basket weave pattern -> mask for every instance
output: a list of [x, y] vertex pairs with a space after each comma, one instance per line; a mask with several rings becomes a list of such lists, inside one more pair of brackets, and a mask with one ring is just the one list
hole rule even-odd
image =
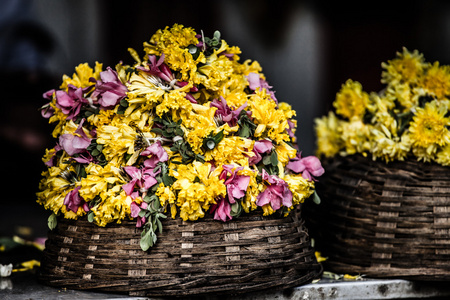
[[374, 277], [399, 277], [426, 280], [450, 280], [450, 168], [434, 164], [427, 164], [413, 161], [385, 163], [373, 161], [361, 156], [337, 157], [323, 163], [328, 173], [321, 179], [317, 188], [323, 202], [319, 205], [311, 205], [307, 207], [312, 237], [316, 239], [316, 247], [329, 257], [327, 266], [330, 270], [341, 273], [359, 273]]
[[303, 220], [299, 216], [301, 212], [297, 211], [286, 218], [264, 217], [254, 214], [245, 215], [227, 223], [216, 221], [209, 217], [197, 222], [187, 222], [169, 219], [164, 220], [164, 231], [159, 235], [157, 244], [146, 252], [142, 251], [139, 245], [141, 230], [135, 227], [135, 222], [126, 221], [121, 224], [111, 224], [104, 228], [96, 226], [86, 221], [61, 219], [56, 229], [50, 232], [41, 266], [40, 280], [47, 284], [75, 289], [91, 289], [114, 292], [125, 292], [131, 295], [142, 296], [177, 296], [230, 293], [242, 293], [271, 288], [284, 289], [305, 283], [320, 275], [321, 267], [316, 261]]

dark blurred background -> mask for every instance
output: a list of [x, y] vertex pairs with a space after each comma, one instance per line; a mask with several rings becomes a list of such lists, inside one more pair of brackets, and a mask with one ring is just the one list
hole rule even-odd
[[60, 86], [62, 74], [72, 75], [77, 64], [87, 62], [92, 66], [96, 60], [112, 67], [121, 60], [132, 63], [126, 48], [131, 47], [142, 53], [142, 44], [158, 29], [178, 23], [204, 31], [209, 37], [218, 29], [229, 44], [239, 46], [243, 52], [241, 59], [251, 59], [259, 61], [269, 82], [275, 89], [278, 100], [290, 103], [297, 112], [299, 145], [306, 156], [315, 153], [313, 119], [326, 113], [341, 85], [349, 78], [360, 81], [366, 91], [377, 91], [383, 88], [380, 82], [381, 62], [395, 57], [395, 53], [405, 47], [410, 50], [419, 49], [428, 61], [438, 60], [443, 64], [450, 64], [450, 2], [433, 0], [425, 1], [289, 1], [277, 0], [158, 1], [68, 0], [0, 0], [0, 132], [3, 178], [0, 201], [0, 236], [16, 234], [46, 236], [48, 212], [34, 202], [43, 165], [41, 159], [45, 148], [53, 147], [55, 142], [51, 137], [52, 128], [37, 110], [44, 104], [41, 93]]

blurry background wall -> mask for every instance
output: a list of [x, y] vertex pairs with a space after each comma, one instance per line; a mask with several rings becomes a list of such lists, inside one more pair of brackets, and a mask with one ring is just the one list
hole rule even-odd
[[259, 61], [270, 85], [274, 87], [278, 100], [290, 103], [297, 112], [299, 145], [305, 155], [314, 154], [313, 118], [327, 113], [341, 84], [349, 78], [360, 81], [366, 91], [377, 91], [383, 88], [380, 82], [381, 62], [394, 58], [396, 52], [405, 47], [422, 51], [428, 61], [438, 60], [443, 64], [450, 64], [450, 3], [446, 1], [368, 1], [360, 2], [330, 1], [246, 0], [188, 1], [40, 0], [1, 0], [0, 5], [0, 84], [1, 98], [0, 121], [0, 139], [2, 147], [3, 186], [0, 206], [0, 234], [13, 234], [19, 225], [35, 227], [36, 233], [45, 235], [47, 213], [34, 202], [43, 165], [40, 159], [46, 148], [53, 147], [55, 141], [51, 139], [51, 127], [40, 116], [38, 108], [44, 104], [41, 93], [59, 86], [63, 74], [72, 75], [75, 66], [85, 61], [92, 65], [97, 61], [113, 66], [121, 60], [133, 63], [126, 49], [131, 46], [140, 52], [143, 43], [158, 29], [178, 23], [203, 31], [210, 36], [218, 29], [229, 44], [239, 46], [244, 54], [240, 58]]

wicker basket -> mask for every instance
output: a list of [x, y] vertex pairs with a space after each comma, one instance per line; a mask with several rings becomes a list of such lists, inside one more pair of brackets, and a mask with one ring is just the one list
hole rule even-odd
[[316, 241], [316, 248], [329, 257], [326, 268], [339, 273], [359, 273], [378, 278], [394, 277], [425, 280], [450, 280], [450, 169], [439, 165], [412, 161], [388, 163], [376, 162], [361, 156], [350, 156], [345, 158], [336, 158], [323, 162], [328, 174], [321, 178], [317, 188], [322, 200], [321, 205], [310, 205], [305, 208], [309, 217], [307, 224], [312, 236]]
[[128, 221], [103, 228], [82, 220], [59, 220], [57, 228], [50, 232], [44, 253], [39, 278], [43, 283], [54, 286], [75, 289], [88, 289], [113, 292], [122, 292], [137, 296], [176, 296], [216, 294], [236, 294], [272, 288], [281, 289], [297, 286], [310, 281], [321, 274], [321, 266], [317, 263], [299, 209], [287, 217], [263, 217], [259, 214], [244, 215], [230, 222], [225, 223], [213, 220], [210, 216], [196, 222], [186, 222], [169, 219], [164, 220], [164, 232], [158, 236], [158, 240], [155, 246], [145, 253], [140, 248], [140, 229], [135, 228], [135, 222]]

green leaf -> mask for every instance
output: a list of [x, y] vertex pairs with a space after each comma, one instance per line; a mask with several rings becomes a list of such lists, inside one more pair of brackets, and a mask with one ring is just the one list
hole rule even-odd
[[151, 199], [152, 200], [151, 196], [147, 194], [143, 199], [144, 202], [149, 203], [150, 203]]
[[89, 211], [87, 215], [87, 218], [90, 223], [92, 223], [94, 220], [94, 213], [91, 211]]
[[242, 208], [240, 204], [237, 202], [235, 202], [235, 203], [231, 205], [231, 208], [230, 215], [234, 217], [238, 217], [242, 212]]
[[271, 163], [271, 156], [265, 156], [262, 161], [263, 161], [263, 164], [266, 165], [270, 165]]
[[55, 213], [53, 213], [49, 216], [48, 221], [48, 226], [50, 230], [54, 230], [52, 229], [56, 228], [57, 224], [57, 217]]
[[140, 246], [143, 251], [147, 251], [149, 248], [153, 246], [153, 242], [154, 240], [152, 237], [153, 231], [150, 229], [146, 231], [143, 231], [142, 236], [141, 234]]
[[99, 150], [95, 149], [91, 152], [91, 155], [95, 157], [96, 156], [98, 156], [101, 152]]
[[156, 217], [156, 221], [157, 229], [158, 229], [160, 234], [162, 234], [162, 225], [161, 221], [157, 218]]
[[145, 210], [141, 210], [138, 215], [140, 217], [144, 217], [147, 211]]
[[313, 202], [318, 205], [321, 203], [321, 200], [316, 191], [314, 191], [313, 196]]
[[271, 155], [270, 158], [270, 160], [273, 167], [274, 165], [274, 167], [278, 165], [278, 158], [277, 154], [275, 150], [273, 150]]

